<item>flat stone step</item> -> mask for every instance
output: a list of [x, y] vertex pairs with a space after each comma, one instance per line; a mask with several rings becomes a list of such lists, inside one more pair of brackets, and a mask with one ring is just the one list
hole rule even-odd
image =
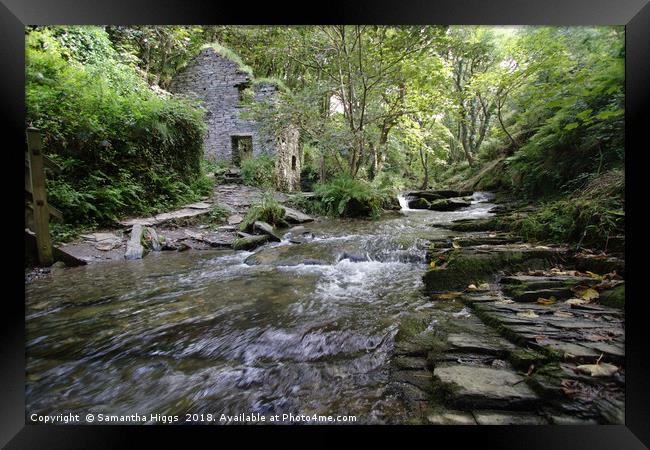
[[549, 423], [544, 418], [534, 414], [511, 411], [506, 412], [502, 411], [474, 411], [473, 415], [479, 425], [544, 425]]
[[502, 356], [508, 353], [508, 351], [516, 347], [506, 340], [496, 336], [488, 336], [477, 334], [455, 333], [457, 334], [449, 334], [447, 338], [447, 343], [451, 346], [453, 351], [459, 351], [495, 355]]
[[445, 412], [430, 414], [426, 417], [429, 424], [436, 425], [477, 425], [477, 422], [472, 414], [468, 412], [462, 411], [447, 411]]
[[440, 385], [447, 391], [446, 402], [454, 407], [467, 410], [482, 409], [510, 409], [514, 410], [529, 409], [539, 400], [537, 396], [525, 382], [523, 377], [510, 370], [487, 367], [481, 367], [465, 365], [451, 365], [434, 368], [434, 376]]

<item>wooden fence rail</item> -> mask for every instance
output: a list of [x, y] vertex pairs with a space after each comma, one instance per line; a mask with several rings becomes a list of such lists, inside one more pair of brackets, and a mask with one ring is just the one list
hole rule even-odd
[[42, 153], [42, 143], [40, 131], [35, 128], [31, 127], [26, 130], [27, 144], [25, 155], [25, 195], [26, 217], [26, 227], [32, 230], [36, 238], [38, 259], [39, 265], [50, 266], [53, 262], [53, 250], [49, 227], [49, 216], [63, 217], [59, 211], [48, 204], [47, 199], [44, 167], [48, 167], [55, 171], [60, 171], [59, 167]]

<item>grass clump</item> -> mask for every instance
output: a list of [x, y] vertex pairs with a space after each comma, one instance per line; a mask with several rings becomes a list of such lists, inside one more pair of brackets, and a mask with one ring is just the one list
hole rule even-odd
[[511, 224], [511, 228], [525, 238], [543, 241], [566, 242], [601, 249], [606, 248], [608, 240], [612, 236], [624, 234], [624, 202], [623, 198], [624, 180], [624, 172], [616, 170], [590, 181], [584, 189], [567, 198], [546, 202], [540, 209], [521, 220]]
[[285, 211], [281, 204], [275, 199], [271, 193], [266, 192], [258, 203], [250, 207], [245, 217], [240, 226], [241, 231], [251, 231], [254, 223], [257, 221], [262, 221], [276, 227], [287, 227], [288, 223], [284, 219], [285, 215]]
[[213, 207], [207, 216], [207, 222], [214, 225], [224, 223], [230, 214], [230, 211], [221, 205], [219, 204], [214, 204]]
[[217, 42], [203, 44], [202, 49], [210, 48], [212, 49], [221, 56], [237, 64], [240, 70], [252, 76], [253, 74], [253, 70], [250, 66], [246, 65], [238, 54], [231, 49]]
[[274, 188], [276, 180], [275, 173], [275, 160], [273, 157], [266, 155], [261, 155], [258, 157], [245, 159], [241, 164], [241, 176], [244, 184], [269, 189]]
[[361, 180], [354, 179], [346, 175], [342, 175], [327, 183], [320, 184], [316, 185], [314, 192], [320, 203], [322, 209], [325, 213], [333, 216], [357, 218], [362, 217], [376, 218], [381, 214], [384, 201], [384, 196], [382, 192], [369, 183]]

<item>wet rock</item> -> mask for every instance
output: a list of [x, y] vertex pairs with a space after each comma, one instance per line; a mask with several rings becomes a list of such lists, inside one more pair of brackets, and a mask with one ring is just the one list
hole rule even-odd
[[352, 254], [345, 252], [340, 256], [339, 261], [341, 261], [346, 259], [352, 262], [365, 262], [369, 259], [365, 256]]
[[455, 221], [450, 225], [443, 225], [447, 228], [453, 231], [460, 231], [464, 232], [477, 231], [495, 231], [499, 230], [500, 226], [498, 220], [494, 218], [488, 218], [484, 219], [471, 219], [459, 220]]
[[420, 357], [398, 356], [393, 359], [392, 363], [398, 368], [404, 370], [425, 370], [428, 366], [426, 358]]
[[265, 222], [261, 221], [255, 221], [253, 225], [253, 231], [259, 231], [267, 235], [270, 241], [280, 242], [282, 239], [271, 225]]
[[471, 205], [471, 202], [465, 200], [453, 198], [454, 199], [442, 199], [431, 201], [428, 208], [429, 210], [440, 211], [452, 211], [466, 207]]
[[526, 409], [531, 407], [538, 401], [538, 397], [526, 384], [523, 378], [514, 372], [506, 369], [500, 369], [489, 367], [478, 367], [466, 365], [440, 366], [434, 369], [434, 375], [442, 388], [446, 393], [446, 402], [457, 407], [472, 409], [476, 408], [517, 409]]
[[573, 295], [572, 291], [567, 288], [559, 288], [555, 289], [545, 289], [530, 291], [526, 291], [522, 292], [518, 291], [503, 291], [511, 296], [514, 301], [521, 303], [535, 303], [539, 298], [548, 299], [554, 297], [557, 299], [566, 299], [572, 297]]
[[414, 191], [406, 194], [406, 197], [419, 198], [425, 199], [429, 201], [441, 199], [445, 198], [445, 197], [436, 193], [429, 191]]
[[410, 209], [429, 209], [430, 205], [429, 201], [423, 198], [415, 198], [417, 199], [408, 202], [408, 205]]
[[462, 247], [467, 247], [483, 245], [497, 245], [512, 244], [522, 242], [521, 238], [515, 236], [504, 234], [490, 236], [479, 236], [461, 237], [453, 239], [453, 244]]
[[312, 217], [297, 210], [286, 206], [283, 206], [285, 213], [284, 219], [290, 223], [303, 223], [310, 222], [314, 220]]
[[423, 391], [428, 392], [432, 391], [432, 373], [427, 370], [400, 370], [392, 372], [391, 379], [398, 382], [410, 384]]
[[487, 411], [475, 411], [474, 416], [479, 425], [544, 425], [548, 422], [543, 418], [539, 416], [531, 414], [515, 412]]
[[389, 195], [389, 196], [385, 198], [382, 205], [385, 210], [393, 211], [397, 211], [401, 210], [401, 206], [399, 200], [396, 196], [392, 195]]
[[429, 424], [436, 425], [476, 425], [477, 423], [472, 414], [468, 412], [456, 411], [448, 411], [446, 412], [430, 414], [426, 417]]
[[128, 260], [141, 259], [144, 255], [145, 250], [141, 242], [143, 233], [143, 226], [137, 222], [132, 228], [130, 238], [127, 245], [126, 251], [124, 257]]
[[598, 423], [593, 419], [584, 419], [579, 417], [566, 415], [560, 415], [556, 414], [550, 416], [550, 420], [552, 424], [557, 425], [597, 425]]
[[573, 264], [577, 270], [584, 272], [588, 271], [599, 274], [605, 274], [615, 272], [621, 276], [625, 276], [625, 263], [624, 259], [615, 257], [604, 257], [600, 255], [578, 255], [573, 257]]
[[500, 246], [492, 246], [488, 248], [472, 247], [456, 249], [447, 256], [448, 264], [444, 267], [429, 269], [423, 278], [427, 290], [431, 292], [436, 291], [464, 288], [471, 284], [477, 285], [493, 279], [495, 273], [501, 270], [520, 270], [526, 268], [545, 268], [555, 264], [560, 257], [566, 253], [566, 249], [558, 247], [554, 248], [541, 246], [519, 245], [504, 245]]
[[450, 190], [434, 190], [430, 191], [414, 191], [407, 194], [408, 196], [412, 196], [420, 198], [426, 198], [432, 200], [440, 199], [445, 198], [454, 198], [459, 197], [470, 196], [474, 193], [472, 191]]
[[143, 239], [146, 246], [154, 251], [162, 251], [162, 246], [159, 240], [159, 238], [154, 228], [148, 227], [144, 227], [143, 232]]
[[501, 278], [500, 283], [511, 289], [512, 287], [517, 286], [520, 290], [522, 287], [527, 291], [533, 290], [551, 288], [556, 288], [559, 286], [563, 286], [570, 287], [578, 285], [590, 285], [597, 284], [601, 281], [595, 278], [574, 276], [543, 276], [519, 275], [517, 276], [507, 276]]
[[625, 285], [621, 284], [612, 289], [602, 290], [598, 299], [599, 304], [615, 308], [623, 309], [625, 305]]
[[249, 265], [254, 265], [293, 266], [303, 264], [334, 264], [337, 260], [336, 255], [324, 251], [322, 246], [311, 243], [305, 243], [300, 245], [282, 245], [265, 248], [248, 257], [244, 262]]
[[503, 339], [496, 336], [489, 336], [465, 333], [461, 334], [448, 334], [447, 341], [454, 351], [459, 351], [481, 353], [502, 356], [507, 354], [509, 350], [514, 349], [514, 345]]
[[235, 250], [251, 250], [256, 248], [266, 243], [269, 239], [268, 235], [261, 235], [257, 236], [249, 235], [245, 237], [239, 237], [233, 242], [232, 247]]
[[589, 363], [593, 363], [601, 355], [597, 351], [581, 345], [569, 342], [563, 342], [561, 341], [548, 339], [539, 344], [540, 347], [544, 347], [560, 354], [565, 360], [570, 361]]

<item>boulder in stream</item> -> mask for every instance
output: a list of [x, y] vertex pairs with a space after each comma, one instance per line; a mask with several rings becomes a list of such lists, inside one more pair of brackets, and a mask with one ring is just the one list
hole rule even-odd
[[303, 223], [310, 222], [314, 220], [312, 217], [297, 210], [286, 206], [283, 206], [285, 213], [284, 219], [290, 223], [298, 224]]
[[266, 243], [269, 239], [269, 235], [249, 235], [241, 236], [241, 232], [240, 235], [237, 239], [235, 239], [232, 245], [234, 250], [251, 250], [256, 248]]
[[259, 231], [263, 233], [268, 236], [269, 240], [279, 242], [282, 240], [276, 231], [271, 225], [266, 222], [260, 221], [255, 221], [253, 225], [253, 231]]
[[128, 260], [141, 259], [144, 255], [145, 250], [141, 242], [143, 233], [143, 226], [138, 223], [133, 225], [129, 241], [127, 243], [126, 251], [124, 257]]
[[159, 237], [156, 232], [154, 228], [150, 227], [144, 227], [142, 236], [146, 246], [157, 252], [162, 250], [162, 245], [161, 245]]
[[415, 200], [411, 200], [408, 204], [409, 208], [414, 209], [429, 209], [430, 205], [430, 203], [427, 199], [423, 198], [416, 198]]
[[453, 211], [462, 208], [470, 206], [472, 202], [458, 198], [452, 198], [450, 199], [441, 199], [430, 202], [428, 209], [436, 211]]

